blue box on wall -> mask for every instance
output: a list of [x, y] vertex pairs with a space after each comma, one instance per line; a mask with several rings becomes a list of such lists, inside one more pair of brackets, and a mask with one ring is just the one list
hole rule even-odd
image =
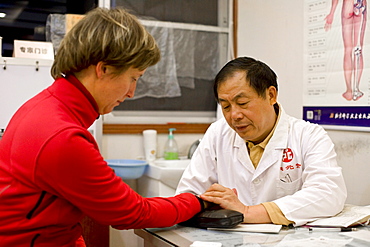
[[316, 123], [322, 125], [328, 125], [349, 126], [366, 127], [370, 127], [370, 106], [354, 107], [350, 106], [342, 107], [321, 107], [319, 106], [311, 107], [303, 107], [303, 119], [312, 123]]

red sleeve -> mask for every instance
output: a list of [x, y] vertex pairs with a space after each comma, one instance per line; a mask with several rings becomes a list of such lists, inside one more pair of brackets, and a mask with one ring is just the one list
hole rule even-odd
[[35, 174], [35, 181], [41, 187], [47, 191], [56, 195], [68, 201], [87, 215], [103, 224], [112, 225], [119, 229], [130, 229], [152, 227], [164, 227], [171, 226], [180, 222], [187, 220], [200, 211], [200, 204], [198, 200], [194, 195], [186, 193], [174, 197], [160, 198], [144, 198], [138, 194], [133, 190], [118, 177], [114, 173], [111, 168], [107, 165], [97, 148], [94, 140], [87, 140], [91, 137], [86, 136], [82, 131], [78, 132], [70, 130], [53, 138], [43, 149], [37, 163]]

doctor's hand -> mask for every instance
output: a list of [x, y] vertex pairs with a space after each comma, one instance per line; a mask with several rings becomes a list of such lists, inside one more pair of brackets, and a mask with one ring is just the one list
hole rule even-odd
[[244, 214], [246, 207], [238, 198], [236, 189], [231, 189], [223, 186], [219, 184], [215, 183], [208, 188], [206, 192], [200, 195], [200, 198], [206, 201], [208, 201], [219, 205], [221, 208], [228, 209], [240, 212]]
[[244, 223], [272, 223], [272, 222], [265, 208], [262, 204], [257, 205], [249, 206], [244, 205], [238, 198], [236, 189], [231, 189], [215, 183], [208, 188], [206, 192], [200, 195], [201, 199], [217, 204], [224, 209], [228, 209], [236, 211], [243, 213], [244, 217]]

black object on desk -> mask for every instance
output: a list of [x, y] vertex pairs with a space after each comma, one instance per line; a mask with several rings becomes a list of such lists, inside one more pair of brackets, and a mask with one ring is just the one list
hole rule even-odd
[[184, 222], [180, 223], [180, 225], [191, 227], [204, 228], [232, 228], [243, 222], [244, 217], [242, 213], [233, 210], [223, 209], [217, 209], [215, 210], [206, 210], [197, 214], [190, 219]]

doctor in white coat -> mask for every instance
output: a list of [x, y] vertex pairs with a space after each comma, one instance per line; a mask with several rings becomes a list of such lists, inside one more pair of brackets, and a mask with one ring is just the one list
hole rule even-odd
[[201, 195], [202, 199], [213, 202], [224, 208], [235, 210], [244, 213], [244, 223], [270, 223], [287, 225], [291, 224], [301, 225], [319, 218], [332, 216], [338, 213], [343, 209], [347, 194], [341, 168], [337, 165], [336, 156], [333, 143], [322, 127], [287, 115], [277, 100], [278, 87], [276, 74], [265, 64], [252, 58], [242, 57], [231, 61], [224, 66], [215, 78], [214, 90], [216, 98], [220, 105], [224, 116], [210, 126], [192, 157], [190, 164], [184, 172], [177, 189], [177, 193], [188, 191]]

